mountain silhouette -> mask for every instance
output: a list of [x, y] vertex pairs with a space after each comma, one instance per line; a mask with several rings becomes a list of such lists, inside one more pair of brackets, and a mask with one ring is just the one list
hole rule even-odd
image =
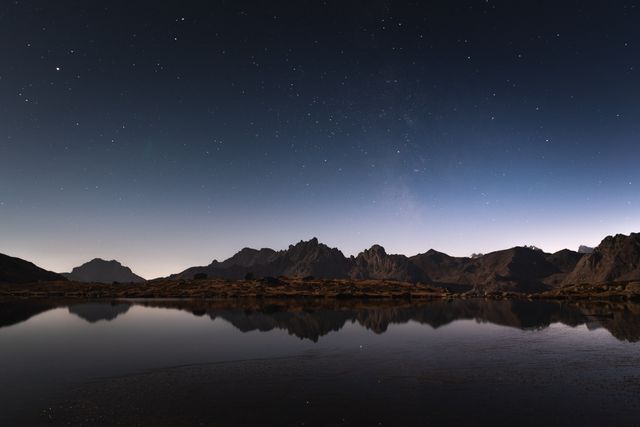
[[317, 237], [291, 246], [287, 250], [279, 251], [264, 248], [260, 250], [245, 248], [232, 257], [222, 262], [214, 261], [209, 266], [189, 268], [168, 278], [175, 279], [213, 278], [230, 279], [257, 278], [271, 276], [303, 277], [308, 276], [330, 279], [371, 279], [429, 283], [457, 291], [473, 290], [484, 292], [506, 291], [511, 292], [541, 292], [560, 285], [584, 255], [567, 249], [550, 254], [533, 247], [516, 247], [473, 257], [455, 257], [433, 250], [410, 257], [403, 255], [389, 255], [381, 245], [375, 245], [353, 257], [346, 258], [339, 250], [318, 242]]
[[301, 241], [295, 245], [290, 245], [288, 250], [281, 252], [279, 257], [274, 262], [277, 274], [292, 277], [298, 277], [313, 276], [319, 278], [346, 278], [351, 267], [351, 261], [345, 257], [341, 251], [335, 248], [331, 248], [324, 244], [318, 242], [318, 238], [314, 238], [308, 241]]
[[353, 260], [354, 265], [351, 268], [350, 277], [354, 279], [372, 279], [395, 280], [409, 282], [427, 282], [431, 281], [428, 275], [404, 255], [389, 255], [381, 245], [373, 245], [371, 248], [360, 253]]
[[[255, 279], [267, 284], [274, 284], [277, 277], [358, 280], [389, 280], [433, 285], [456, 292], [473, 291], [473, 293], [515, 292], [534, 293], [547, 291], [566, 285], [586, 283], [627, 282], [640, 280], [640, 233], [607, 237], [589, 254], [583, 247], [580, 253], [566, 249], [553, 253], [547, 253], [532, 246], [520, 246], [470, 257], [453, 257], [433, 249], [410, 257], [404, 255], [388, 254], [382, 246], [374, 245], [355, 256], [346, 257], [340, 250], [321, 243], [315, 238], [292, 245], [283, 250], [245, 248], [224, 261], [213, 260], [210, 265], [193, 267], [168, 277], [174, 280], [222, 279], [231, 280]], [[142, 283], [144, 279], [116, 261], [95, 259], [63, 275], [74, 281], [101, 283]], [[64, 280], [60, 275], [46, 271], [26, 261], [0, 254], [0, 282], [11, 283]]]
[[590, 254], [584, 256], [565, 280], [566, 284], [593, 283], [640, 280], [640, 233], [633, 233], [628, 236], [620, 234], [606, 237]]
[[369, 249], [362, 252], [356, 257], [345, 257], [341, 251], [318, 242], [318, 238], [313, 238], [308, 241], [301, 241], [280, 252], [264, 248], [260, 250], [245, 248], [227, 260], [220, 262], [215, 260], [208, 266], [189, 268], [180, 273], [168, 277], [172, 279], [212, 278], [233, 279], [243, 279], [249, 275], [256, 278], [269, 276], [310, 277], [321, 279], [383, 279], [413, 282], [428, 281], [428, 277], [404, 255], [389, 255], [380, 245], [374, 245]]
[[0, 254], [0, 283], [25, 283], [43, 281], [51, 281], [66, 280], [66, 278], [56, 273], [49, 271], [43, 269], [30, 262], [18, 258]]
[[83, 282], [108, 283], [118, 282], [121, 283], [140, 283], [145, 282], [145, 279], [133, 273], [130, 268], [123, 266], [116, 260], [107, 261], [99, 258], [96, 258], [78, 267], [76, 267], [69, 273], [62, 273], [68, 280]]
[[540, 292], [560, 283], [567, 273], [573, 269], [580, 258], [580, 254], [566, 249], [553, 254], [549, 254], [537, 249], [529, 247], [517, 247], [509, 249], [498, 251], [471, 258], [456, 258], [433, 250], [411, 257], [412, 262], [432, 278], [436, 283], [454, 286], [466, 285], [480, 291], [501, 291]]
[[348, 278], [353, 262], [344, 256], [341, 251], [318, 242], [317, 237], [307, 241], [301, 241], [295, 245], [290, 245], [287, 250], [277, 251], [270, 249], [255, 249], [245, 248], [232, 257], [222, 262], [214, 261], [208, 266], [189, 268], [180, 273], [168, 277], [172, 279], [191, 279], [201, 277], [229, 279], [235, 280], [244, 278], [249, 274], [256, 277], [277, 276], [302, 277], [311, 276], [330, 279], [339, 278]]
[[416, 255], [411, 257], [410, 261], [422, 271], [426, 272], [434, 283], [444, 284], [469, 285], [472, 284], [466, 274], [473, 272], [472, 262], [479, 258], [453, 257], [438, 251], [431, 249], [425, 253]]

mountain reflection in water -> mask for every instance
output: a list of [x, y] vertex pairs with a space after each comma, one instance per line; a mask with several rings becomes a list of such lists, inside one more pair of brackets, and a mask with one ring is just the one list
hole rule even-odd
[[273, 425], [360, 426], [383, 425], [422, 426], [496, 425], [541, 426], [583, 426], [636, 425], [640, 406], [640, 352], [640, 305], [628, 303], [506, 300], [455, 300], [445, 301], [301, 299], [156, 300], [70, 301], [20, 300], [0, 301], [0, 368], [0, 426], [35, 425], [215, 425], [220, 426]]
[[620, 341], [636, 342], [640, 340], [640, 304], [621, 302], [571, 302], [504, 300], [461, 300], [422, 302], [391, 301], [279, 300], [158, 300], [70, 302], [66, 301], [13, 300], [0, 302], [0, 329], [25, 321], [38, 314], [57, 308], [66, 307], [69, 312], [91, 323], [114, 320], [126, 314], [133, 305], [185, 311], [197, 316], [209, 316], [212, 320], [223, 319], [242, 332], [257, 331], [285, 330], [291, 335], [316, 342], [323, 336], [341, 329], [348, 323], [355, 323], [378, 334], [384, 333], [391, 324], [407, 323], [411, 321], [437, 328], [458, 320], [473, 320], [525, 330], [545, 328], [554, 323], [561, 323], [573, 327], [585, 324], [589, 330], [603, 328]]

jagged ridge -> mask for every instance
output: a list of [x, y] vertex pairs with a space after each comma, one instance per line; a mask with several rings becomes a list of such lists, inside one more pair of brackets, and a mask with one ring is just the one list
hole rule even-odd
[[[190, 268], [168, 278], [186, 280], [209, 278], [236, 279], [274, 277], [283, 276], [303, 278], [311, 276], [317, 279], [369, 279], [427, 283], [457, 291], [473, 290], [477, 292], [540, 292], [566, 285], [585, 283], [630, 282], [640, 280], [640, 233], [633, 233], [629, 236], [619, 235], [606, 237], [591, 253], [577, 252], [566, 249], [551, 254], [530, 246], [512, 248], [472, 257], [454, 257], [432, 250], [410, 257], [402, 255], [388, 254], [382, 246], [375, 245], [355, 256], [345, 257], [341, 251], [321, 243], [315, 238], [292, 245], [285, 250], [245, 248], [223, 262], [214, 261], [207, 266]], [[72, 280], [87, 282], [141, 282], [145, 280], [116, 261], [96, 259], [65, 274]], [[29, 262], [0, 254], [0, 282], [11, 283], [64, 280], [62, 276], [42, 269]]]
[[232, 279], [242, 279], [246, 277], [284, 276], [297, 277], [312, 276], [316, 278], [339, 279], [371, 279], [431, 283], [455, 290], [470, 290], [540, 292], [561, 284], [566, 276], [584, 255], [564, 249], [552, 255], [531, 247], [517, 247], [476, 257], [453, 257], [433, 250], [410, 257], [403, 255], [387, 254], [383, 246], [375, 245], [353, 257], [346, 258], [341, 251], [318, 242], [316, 238], [289, 246], [288, 250], [276, 251], [269, 249], [253, 249], [245, 248], [232, 257], [222, 262], [214, 261], [208, 266], [190, 268], [168, 278], [175, 279], [213, 278]]

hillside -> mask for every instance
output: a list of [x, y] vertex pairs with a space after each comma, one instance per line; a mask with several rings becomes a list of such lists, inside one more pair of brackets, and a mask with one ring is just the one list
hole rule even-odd
[[47, 281], [66, 280], [64, 277], [56, 273], [49, 271], [43, 269], [30, 262], [18, 258], [0, 254], [0, 283], [25, 283], [41, 281]]
[[640, 233], [633, 233], [628, 236], [620, 234], [606, 237], [592, 252], [580, 260], [575, 269], [566, 277], [564, 284], [589, 283], [598, 283], [622, 281], [640, 280]]

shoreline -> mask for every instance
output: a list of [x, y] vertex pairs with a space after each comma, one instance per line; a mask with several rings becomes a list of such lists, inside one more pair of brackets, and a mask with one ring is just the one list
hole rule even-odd
[[466, 285], [437, 285], [381, 280], [310, 280], [279, 278], [268, 278], [259, 280], [240, 280], [236, 281], [209, 279], [188, 281], [159, 279], [141, 283], [119, 283], [107, 284], [57, 281], [20, 284], [0, 284], [0, 298], [31, 299], [63, 298], [76, 299], [235, 299], [366, 299], [429, 300], [482, 298], [486, 299], [541, 300], [598, 300], [635, 301], [640, 300], [640, 281], [592, 284], [567, 285], [537, 293], [528, 293], [509, 290], [482, 290]]

